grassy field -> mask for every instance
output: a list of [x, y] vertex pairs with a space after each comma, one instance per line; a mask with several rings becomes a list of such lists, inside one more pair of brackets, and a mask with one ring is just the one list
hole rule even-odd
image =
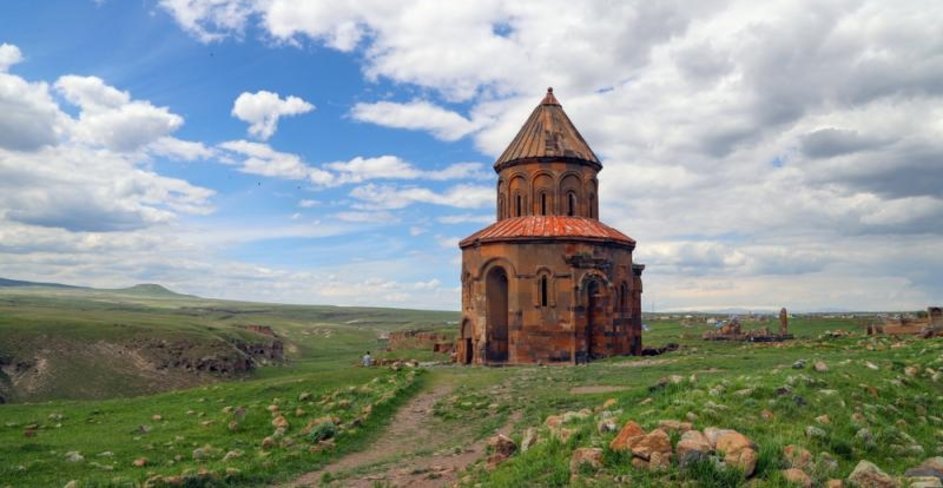
[[[255, 486], [286, 481], [369, 445], [385, 428], [395, 410], [419, 392], [446, 385], [450, 392], [436, 402], [429, 421], [456, 450], [507, 425], [518, 443], [528, 427], [537, 429], [541, 442], [490, 471], [481, 461], [461, 477], [464, 486], [740, 486], [788, 486], [780, 471], [786, 466], [782, 448], [791, 443], [810, 450], [815, 459], [811, 473], [817, 482], [846, 477], [860, 459], [868, 459], [896, 477], [928, 457], [943, 454], [943, 342], [939, 340], [871, 338], [862, 333], [863, 320], [799, 316], [790, 323], [797, 340], [775, 345], [701, 341], [704, 326], [686, 326], [680, 321], [649, 316], [646, 346], [680, 343], [680, 350], [649, 358], [619, 357], [579, 366], [528, 366], [497, 368], [439, 367], [397, 370], [355, 367], [362, 350], [377, 348], [382, 333], [403, 328], [443, 328], [456, 319], [456, 313], [327, 307], [301, 307], [213, 301], [190, 297], [106, 292], [94, 297], [69, 289], [39, 293], [20, 290], [0, 292], [0, 349], [5, 355], [44, 343], [30, 337], [69, 339], [74, 344], [120, 339], [142, 334], [218, 337], [244, 333], [240, 324], [269, 324], [289, 346], [287, 363], [264, 367], [240, 378], [146, 396], [132, 396], [119, 384], [108, 386], [127, 398], [0, 405], [0, 486], [62, 486], [75, 479], [79, 486], [131, 486], [182, 483], [188, 486]], [[737, 429], [758, 444], [757, 474], [747, 481], [734, 469], [705, 465], [684, 472], [676, 466], [654, 473], [633, 468], [624, 455], [607, 449], [615, 433], [598, 432], [599, 406], [611, 399], [610, 413], [620, 426], [631, 419], [649, 431], [662, 420], [691, 421], [697, 430], [710, 426]], [[568, 460], [578, 446], [604, 449], [603, 467], [571, 477]], [[576, 432], [566, 443], [553, 438], [543, 423], [548, 416], [589, 409], [594, 415], [565, 424]], [[79, 368], [68, 380], [62, 396], [79, 387], [87, 373]], [[853, 335], [831, 339], [824, 332], [840, 328]], [[829, 371], [817, 372], [811, 367], [818, 360], [826, 363]], [[415, 351], [418, 359], [437, 359], [428, 352]], [[331, 486], [345, 486], [341, 476]], [[333, 441], [318, 442], [333, 432]]]

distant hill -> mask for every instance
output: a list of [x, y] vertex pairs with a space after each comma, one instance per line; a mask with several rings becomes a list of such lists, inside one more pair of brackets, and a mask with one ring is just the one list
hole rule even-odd
[[0, 278], [0, 288], [6, 287], [9, 288], [54, 288], [59, 289], [82, 290], [105, 292], [143, 297], [167, 298], [172, 297], [194, 297], [191, 295], [187, 295], [178, 293], [158, 284], [138, 284], [127, 288], [109, 289], [100, 289], [62, 284], [58, 283], [36, 282]]
[[15, 280], [0, 278], [0, 287], [41, 287], [64, 288], [82, 288], [79, 287], [55, 283], [34, 282]]
[[158, 284], [138, 284], [127, 288], [114, 289], [106, 290], [113, 292], [128, 295], [155, 297], [194, 297], [191, 295], [187, 295], [178, 293]]

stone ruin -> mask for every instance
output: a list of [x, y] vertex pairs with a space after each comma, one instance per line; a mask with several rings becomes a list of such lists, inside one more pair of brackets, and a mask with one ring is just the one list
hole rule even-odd
[[786, 308], [782, 308], [779, 313], [779, 322], [780, 322], [778, 334], [771, 332], [767, 326], [756, 329], [743, 331], [738, 317], [734, 316], [720, 327], [718, 329], [706, 332], [702, 335], [702, 339], [716, 341], [735, 341], [758, 342], [779, 342], [791, 339], [795, 337], [788, 332], [788, 313]]
[[387, 351], [411, 349], [422, 349], [431, 350], [435, 352], [449, 354], [453, 352], [454, 346], [454, 339], [446, 333], [424, 330], [403, 330], [388, 333]]
[[903, 315], [893, 318], [885, 318], [882, 323], [872, 323], [867, 326], [867, 335], [880, 335], [884, 334], [893, 335], [914, 335], [924, 338], [943, 337], [943, 308], [936, 306], [929, 306], [925, 317], [914, 317]]

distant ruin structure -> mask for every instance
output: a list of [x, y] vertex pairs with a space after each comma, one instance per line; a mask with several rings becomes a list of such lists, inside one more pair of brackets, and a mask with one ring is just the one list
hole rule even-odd
[[867, 325], [867, 335], [879, 335], [883, 334], [896, 335], [915, 335], [926, 338], [937, 337], [943, 337], [943, 308], [936, 306], [931, 306], [927, 308], [926, 317], [916, 317], [904, 315], [894, 318], [888, 318], [879, 324], [876, 323]]
[[632, 262], [636, 241], [599, 221], [598, 173], [603, 166], [565, 113], [551, 88], [494, 165], [498, 178], [496, 189], [497, 222], [462, 240], [462, 321], [456, 352], [458, 363], [491, 364], [551, 362], [578, 363], [599, 357], [642, 352], [641, 302], [643, 265]]
[[[788, 333], [788, 314], [785, 308], [782, 308], [779, 314], [780, 327], [779, 328], [779, 333], [773, 333], [765, 326], [755, 329], [744, 331], [741, 326], [739, 318], [735, 316], [726, 321], [721, 323], [717, 329], [708, 331], [703, 334], [701, 339], [715, 341], [736, 341], [759, 342], [778, 342], [793, 339], [794, 336]], [[766, 322], [765, 317], [761, 322]]]

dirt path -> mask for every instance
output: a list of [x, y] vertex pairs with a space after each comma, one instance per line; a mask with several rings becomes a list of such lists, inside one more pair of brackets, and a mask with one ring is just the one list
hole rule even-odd
[[[378, 485], [394, 487], [435, 488], [454, 485], [463, 470], [484, 455], [486, 439], [462, 443], [464, 437], [469, 435], [437, 428], [442, 422], [433, 416], [433, 405], [452, 391], [453, 385], [437, 384], [427, 391], [421, 392], [395, 414], [388, 427], [374, 443], [365, 450], [347, 455], [318, 471], [307, 473], [287, 485], [291, 487], [319, 487], [326, 472], [339, 480], [327, 486], [362, 487], [372, 487]], [[507, 433], [510, 423], [497, 432]]]

